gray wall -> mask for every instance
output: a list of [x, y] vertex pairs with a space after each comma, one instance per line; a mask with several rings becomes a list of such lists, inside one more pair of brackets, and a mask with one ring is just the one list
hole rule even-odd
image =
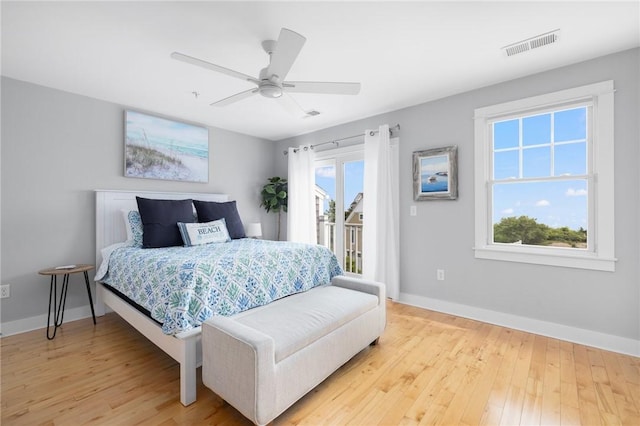
[[[260, 189], [267, 176], [288, 174], [284, 149], [305, 142], [322, 142], [358, 133], [381, 124], [400, 124], [401, 293], [456, 303], [640, 340], [640, 228], [637, 221], [640, 208], [639, 127], [640, 105], [640, 48], [620, 53], [354, 122], [273, 144], [263, 140], [218, 129], [210, 129], [210, 184], [199, 184], [123, 178], [122, 174], [123, 140], [123, 107], [10, 79], [2, 78], [2, 144], [1, 185], [2, 254], [1, 283], [11, 283], [12, 298], [1, 300], [2, 322], [46, 314], [49, 281], [36, 273], [39, 269], [56, 264], [94, 262], [94, 189], [124, 189], [230, 193], [237, 201], [244, 221], [262, 220], [266, 238], [274, 237], [275, 216], [265, 214], [258, 206]], [[474, 259], [472, 247], [474, 240], [473, 148], [473, 112], [475, 108], [610, 79], [615, 81], [616, 253], [618, 260], [615, 273], [589, 271]], [[415, 203], [412, 199], [411, 153], [415, 151], [453, 144], [459, 145], [459, 200]], [[72, 280], [67, 307], [87, 305], [83, 288]], [[446, 269], [446, 282], [435, 281], [435, 269]], [[419, 216], [409, 217], [409, 207], [416, 204]]]
[[[266, 238], [272, 238], [275, 233], [274, 215], [267, 215], [259, 206], [260, 188], [273, 173], [273, 142], [210, 127], [210, 175], [208, 184], [123, 178], [123, 106], [113, 104], [7, 78], [2, 78], [2, 162], [1, 166], [2, 284], [11, 284], [11, 298], [1, 300], [1, 321], [6, 322], [47, 314], [49, 278], [36, 274], [38, 270], [51, 266], [74, 263], [95, 263], [95, 189], [148, 190], [227, 193], [237, 201], [240, 214], [244, 222], [261, 221]], [[88, 305], [87, 296], [78, 274], [71, 277], [67, 308]]]
[[[279, 142], [276, 170], [282, 175], [286, 175], [286, 159], [281, 150], [304, 143], [323, 142], [377, 128], [379, 124], [400, 125], [400, 221], [401, 269], [400, 289], [402, 293], [429, 298], [640, 340], [640, 298], [639, 289], [640, 229], [638, 223], [640, 207], [639, 174], [640, 49], [635, 49], [472, 91]], [[474, 150], [473, 115], [476, 108], [611, 79], [615, 82], [615, 185], [616, 273], [611, 273], [475, 259], [472, 248], [474, 244]], [[459, 145], [459, 198], [455, 201], [414, 202], [412, 191], [412, 151], [452, 145]], [[446, 269], [446, 281], [436, 281], [436, 269]], [[418, 216], [409, 217], [409, 207], [417, 204]]]

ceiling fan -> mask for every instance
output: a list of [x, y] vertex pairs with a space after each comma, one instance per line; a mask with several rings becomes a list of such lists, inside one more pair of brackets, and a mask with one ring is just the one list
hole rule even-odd
[[[282, 28], [277, 41], [271, 40], [262, 41], [262, 47], [270, 57], [269, 65], [261, 70], [258, 78], [245, 74], [196, 58], [177, 52], [170, 54], [173, 59], [184, 62], [218, 72], [253, 83], [257, 87], [233, 95], [218, 101], [211, 103], [211, 105], [221, 107], [234, 103], [258, 93], [267, 98], [287, 98], [282, 94], [291, 93], [305, 93], [355, 95], [360, 92], [360, 83], [346, 82], [321, 82], [299, 81], [285, 81], [286, 76], [300, 52], [307, 38], [286, 28]], [[302, 109], [289, 97], [289, 104], [284, 107], [291, 107], [292, 100], [297, 108]]]

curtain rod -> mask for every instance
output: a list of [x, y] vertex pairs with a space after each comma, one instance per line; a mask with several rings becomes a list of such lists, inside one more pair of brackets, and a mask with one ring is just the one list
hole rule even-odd
[[[319, 146], [330, 144], [338, 145], [340, 142], [351, 139], [360, 137], [365, 136], [365, 133], [349, 136], [342, 138], [329, 141], [310, 145], [310, 148], [313, 149]], [[389, 134], [396, 130], [400, 130], [400, 124], [396, 124], [395, 126], [389, 128]], [[379, 130], [373, 130], [368, 133], [372, 136], [379, 132]], [[284, 155], [288, 155], [288, 150], [283, 150]], [[295, 152], [299, 151], [297, 147], [294, 151]]]

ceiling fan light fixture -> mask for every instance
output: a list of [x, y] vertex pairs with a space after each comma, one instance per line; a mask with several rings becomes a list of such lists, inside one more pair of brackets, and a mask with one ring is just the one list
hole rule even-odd
[[260, 89], [259, 91], [262, 96], [269, 98], [278, 98], [282, 96], [283, 90], [280, 86], [270, 83], [264, 83], [260, 85]]

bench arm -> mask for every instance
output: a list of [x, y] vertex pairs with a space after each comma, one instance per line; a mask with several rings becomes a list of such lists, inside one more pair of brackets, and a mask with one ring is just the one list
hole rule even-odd
[[[271, 337], [231, 319], [221, 316], [216, 316], [206, 321], [202, 328], [203, 341], [217, 342], [203, 350], [203, 383], [224, 399], [231, 401], [237, 401], [235, 407], [247, 417], [255, 421], [262, 413], [258, 412], [258, 400], [269, 401], [266, 405], [271, 407], [275, 405], [275, 344]], [[256, 394], [256, 390], [260, 390], [260, 394]]]
[[331, 282], [332, 285], [371, 294], [377, 296], [380, 304], [384, 303], [386, 296], [385, 285], [379, 282], [368, 280], [341, 275], [333, 278]]

